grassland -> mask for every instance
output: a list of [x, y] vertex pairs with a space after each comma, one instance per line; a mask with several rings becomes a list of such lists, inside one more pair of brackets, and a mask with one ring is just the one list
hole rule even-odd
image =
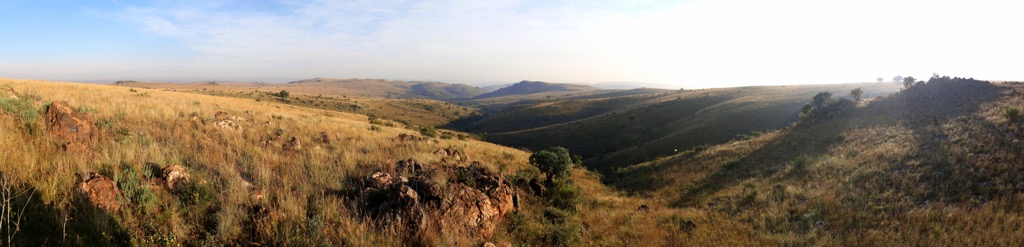
[[[0, 222], [0, 240], [9, 245], [143, 245], [147, 246], [284, 245], [406, 246], [411, 244], [473, 246], [488, 241], [524, 246], [800, 246], [804, 245], [933, 246], [1011, 246], [1022, 242], [1024, 174], [1024, 121], [1009, 112], [1024, 107], [1024, 84], [936, 80], [888, 96], [869, 95], [869, 100], [815, 113], [780, 128], [702, 148], [692, 149], [602, 171], [576, 167], [571, 179], [544, 196], [532, 195], [526, 181], [541, 174], [527, 162], [528, 152], [476, 140], [442, 139], [411, 143], [395, 142], [399, 134], [417, 135], [415, 130], [371, 124], [364, 115], [290, 105], [281, 102], [149, 89], [39, 81], [0, 79], [0, 185]], [[343, 191], [355, 189], [349, 181], [386, 168], [388, 160], [412, 158], [429, 163], [441, 162], [433, 151], [451, 147], [465, 150], [475, 160], [513, 182], [523, 196], [520, 209], [499, 222], [495, 237], [486, 239], [435, 232], [434, 242], [414, 242], [407, 228], [379, 223], [361, 215]], [[637, 113], [636, 119], [652, 119], [662, 111], [693, 104], [690, 115], [702, 115], [709, 121], [738, 114], [719, 107], [753, 110], [749, 105], [789, 95], [787, 91], [718, 102], [684, 101], [740, 93], [746, 88], [632, 96], [654, 102], [613, 114]], [[65, 153], [47, 128], [43, 115], [49, 102], [64, 100], [90, 116], [101, 133], [83, 153]], [[126, 194], [120, 211], [108, 212], [91, 205], [73, 190], [79, 173], [90, 171], [113, 177]], [[183, 165], [194, 177], [184, 194], [141, 185], [152, 166]], [[237, 117], [241, 129], [226, 129], [209, 124], [218, 111]], [[303, 147], [297, 150], [262, 144], [276, 136], [303, 139]], [[595, 98], [574, 100], [568, 113], [584, 111]], [[250, 186], [266, 191], [265, 199], [252, 200]], [[605, 119], [610, 124], [636, 121], [626, 117]], [[583, 119], [602, 119], [604, 113]]]
[[[359, 215], [347, 199], [334, 193], [348, 189], [345, 181], [381, 169], [388, 159], [414, 158], [423, 162], [439, 162], [433, 151], [447, 147], [462, 148], [476, 160], [518, 182], [538, 172], [527, 164], [527, 152], [474, 140], [441, 139], [409, 145], [394, 142], [396, 135], [417, 133], [403, 128], [369, 124], [366, 116], [283, 104], [275, 102], [148, 89], [28, 80], [0, 80], [4, 95], [4, 110], [0, 115], [0, 145], [5, 155], [0, 161], [0, 173], [7, 188], [17, 192], [5, 206], [25, 208], [18, 222], [10, 218], [1, 219], [5, 228], [0, 229], [9, 245], [56, 245], [304, 245], [402, 246], [411, 238], [403, 228], [383, 226]], [[576, 208], [553, 220], [544, 214], [549, 211], [546, 199], [523, 192], [525, 206], [516, 214], [501, 222], [499, 233], [490, 241], [537, 245], [571, 244], [578, 245], [619, 245], [630, 244], [675, 245], [686, 242], [727, 243], [756, 243], [761, 240], [746, 238], [752, 230], [717, 214], [654, 205], [650, 212], [637, 212], [638, 205], [651, 203], [644, 199], [626, 197], [601, 184], [597, 174], [578, 168], [572, 186], [582, 191]], [[41, 115], [50, 102], [62, 99], [93, 118], [100, 133], [86, 153], [65, 153], [47, 131]], [[114, 178], [126, 193], [121, 211], [109, 212], [92, 207], [73, 190], [80, 172], [96, 172]], [[140, 185], [152, 166], [164, 166], [180, 164], [191, 172], [194, 180], [185, 193], [173, 193]], [[245, 120], [239, 120], [240, 130], [225, 129], [204, 123], [220, 111]], [[276, 135], [303, 139], [303, 149], [291, 150], [260, 144]], [[482, 241], [468, 236], [441, 236], [436, 245], [477, 245]], [[690, 234], [682, 233], [680, 223], [691, 219], [702, 225]], [[266, 198], [255, 204], [250, 196], [250, 185], [265, 191]], [[331, 137], [330, 142], [315, 141], [325, 132]], [[13, 226], [20, 227], [18, 232], [3, 231]], [[267, 211], [253, 212], [256, 204]]]
[[781, 245], [952, 246], [1012, 246], [1024, 241], [1021, 230], [1024, 196], [1021, 185], [1024, 161], [1021, 125], [1005, 116], [1006, 109], [1024, 107], [1020, 85], [959, 82], [950, 83], [939, 80], [862, 104], [855, 108], [802, 120], [794, 125], [745, 140], [738, 140], [701, 150], [696, 150], [620, 169], [607, 180], [616, 186], [675, 207], [720, 212], [755, 229], [756, 235]]

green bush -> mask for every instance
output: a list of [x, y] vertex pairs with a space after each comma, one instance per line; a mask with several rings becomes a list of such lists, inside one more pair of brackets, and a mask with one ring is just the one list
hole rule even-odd
[[115, 180], [119, 188], [129, 200], [130, 202], [143, 208], [147, 208], [157, 201], [157, 197], [156, 193], [147, 187], [146, 184], [147, 177], [145, 174], [141, 174], [132, 167], [127, 167], [120, 173], [115, 176]]
[[580, 235], [582, 227], [577, 224], [565, 224], [561, 225], [557, 225], [552, 227], [550, 236], [551, 246], [581, 246], [580, 240], [581, 242]]
[[1009, 107], [1007, 108], [1006, 108], [1003, 115], [1010, 123], [1024, 122], [1024, 115], [1021, 114], [1021, 110], [1018, 108]]
[[553, 206], [564, 210], [575, 211], [582, 200], [581, 192], [570, 181], [562, 180], [558, 180], [554, 182], [552, 187], [548, 189], [546, 196], [547, 201]]
[[431, 126], [420, 127], [420, 133], [425, 137], [433, 138], [438, 136], [438, 133], [435, 127]]
[[10, 114], [18, 117], [22, 121], [26, 123], [30, 123], [35, 121], [39, 117], [40, 113], [39, 109], [35, 107], [31, 100], [18, 98], [0, 98], [0, 109]]

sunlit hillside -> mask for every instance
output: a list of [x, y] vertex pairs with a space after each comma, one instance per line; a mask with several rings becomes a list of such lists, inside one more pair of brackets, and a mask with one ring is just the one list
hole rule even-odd
[[694, 150], [617, 170], [608, 180], [611, 184], [675, 207], [723, 213], [753, 228], [757, 235], [780, 245], [953, 246], [1014, 246], [1024, 241], [1019, 226], [1023, 225], [1024, 179], [1024, 143], [1024, 122], [1018, 110], [1024, 107], [1021, 84], [997, 84], [946, 77], [933, 79], [895, 94], [856, 104], [840, 101], [817, 110], [793, 125], [745, 140]]
[[[3, 236], [13, 245], [306, 245], [396, 246], [413, 244], [469, 246], [489, 242], [522, 245], [678, 245], [682, 243], [756, 243], [765, 239], [747, 238], [754, 230], [719, 214], [660, 206], [645, 199], [626, 197], [602, 185], [597, 174], [577, 168], [571, 180], [565, 180], [543, 196], [533, 195], [527, 181], [541, 174], [526, 162], [528, 153], [480, 141], [421, 137], [419, 132], [369, 123], [366, 116], [243, 99], [146, 89], [42, 81], [0, 80], [3, 96], [0, 100], [0, 149], [6, 150], [0, 162], [0, 180], [5, 198], [4, 210], [13, 209], [0, 220]], [[484, 171], [496, 173], [513, 185], [519, 198], [517, 210], [489, 218], [496, 224], [493, 236], [446, 231], [453, 225], [441, 222], [418, 231], [389, 220], [371, 218], [359, 191], [367, 182], [359, 182], [375, 172], [401, 172], [395, 161], [410, 159], [442, 171]], [[451, 192], [474, 185], [462, 172], [434, 174], [432, 179]], [[66, 101], [72, 111], [85, 115], [72, 125], [56, 124], [64, 117], [50, 117], [57, 101]], [[60, 133], [83, 133], [88, 129], [94, 130], [90, 136], [65, 140]], [[437, 153], [445, 149], [460, 150], [465, 156], [455, 159]], [[175, 186], [163, 184], [181, 177], [181, 170], [191, 178]], [[649, 205], [649, 209], [638, 210], [639, 205]], [[95, 187], [109, 181], [110, 187]]]
[[850, 90], [863, 88], [866, 99], [895, 93], [900, 86], [893, 83], [861, 83], [830, 85], [751, 87], [677, 91], [650, 94], [589, 99], [571, 99], [538, 104], [495, 114], [476, 125], [470, 124], [468, 128], [488, 131], [487, 140], [509, 146], [535, 149], [543, 145], [557, 145], [564, 146], [584, 157], [588, 166], [604, 172], [620, 167], [675, 154], [698, 146], [718, 144], [758, 132], [782, 128], [797, 120], [799, 111], [818, 92], [831, 92], [838, 97], [848, 97]]

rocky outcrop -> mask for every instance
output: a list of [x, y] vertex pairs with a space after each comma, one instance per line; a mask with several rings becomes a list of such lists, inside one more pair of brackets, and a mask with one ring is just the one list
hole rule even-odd
[[121, 193], [114, 181], [108, 177], [96, 173], [88, 172], [80, 176], [80, 179], [77, 185], [77, 191], [89, 201], [93, 205], [101, 209], [111, 211], [117, 211], [121, 208], [117, 198], [121, 197]]
[[[514, 186], [500, 175], [489, 171], [477, 164], [467, 167], [445, 168], [436, 168], [410, 160], [400, 161], [406, 167], [411, 167], [412, 177], [406, 177], [385, 172], [375, 172], [365, 177], [362, 182], [364, 187], [357, 198], [365, 214], [386, 224], [403, 224], [418, 237], [423, 231], [439, 231], [449, 234], [472, 236], [478, 239], [488, 239], [492, 237], [497, 222], [506, 215], [518, 209], [518, 194]], [[447, 181], [438, 181], [434, 175], [443, 173], [447, 175]]]
[[46, 119], [49, 131], [53, 134], [60, 143], [61, 147], [66, 151], [75, 153], [88, 151], [88, 144], [99, 134], [94, 126], [92, 120], [85, 114], [79, 112], [65, 101], [56, 101], [51, 104], [47, 110], [46, 115]]
[[170, 165], [162, 170], [162, 178], [167, 189], [173, 192], [179, 191], [183, 186], [185, 184], [191, 181], [191, 177], [184, 167], [177, 165]]

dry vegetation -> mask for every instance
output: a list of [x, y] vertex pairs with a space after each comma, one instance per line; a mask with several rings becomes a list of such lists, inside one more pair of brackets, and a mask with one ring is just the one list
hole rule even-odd
[[[204, 84], [198, 83], [184, 84], [162, 83], [130, 83], [122, 85], [136, 88], [155, 89], [195, 93], [216, 96], [243, 98], [259, 101], [275, 102], [305, 107], [352, 113], [366, 115], [395, 121], [398, 126], [408, 125], [413, 126], [438, 126], [446, 124], [454, 120], [476, 114], [477, 109], [472, 107], [458, 105], [436, 99], [383, 96], [379, 97], [351, 96], [331, 89], [328, 84], [327, 90], [316, 91], [314, 86], [303, 84], [269, 85], [259, 86], [249, 83], [238, 83]], [[277, 96], [282, 90], [290, 92], [286, 98]]]
[[1024, 223], [1022, 215], [1024, 161], [1021, 124], [1006, 116], [1007, 109], [1023, 106], [1020, 85], [1001, 85], [939, 78], [928, 83], [839, 112], [816, 115], [789, 127], [744, 140], [689, 152], [621, 169], [609, 179], [612, 183], [671, 206], [724, 214], [753, 229], [753, 235], [781, 245], [958, 246], [1012, 246], [1024, 241], [1020, 228]]
[[[0, 149], [5, 151], [0, 163], [0, 179], [14, 191], [11, 208], [28, 208], [14, 218], [2, 218], [5, 227], [0, 230], [12, 245], [302, 245], [402, 246], [412, 242], [407, 230], [364, 218], [340, 192], [353, 189], [345, 182], [385, 168], [386, 160], [411, 158], [428, 163], [440, 162], [434, 151], [446, 147], [461, 148], [474, 159], [520, 183], [539, 172], [527, 164], [527, 152], [473, 140], [435, 139], [426, 142], [400, 143], [393, 139], [400, 134], [418, 134], [407, 129], [369, 124], [366, 116], [285, 105], [273, 102], [146, 89], [42, 81], [0, 80], [3, 96], [0, 117]], [[699, 225], [721, 216], [657, 206], [648, 213], [635, 210], [644, 200], [621, 196], [600, 184], [596, 175], [579, 169], [574, 184], [564, 188], [582, 188], [577, 210], [570, 210], [556, 220], [545, 216], [550, 200], [523, 192], [523, 209], [499, 223], [499, 231], [491, 241], [531, 245], [607, 245], [638, 244], [669, 245], [694, 239], [713, 242], [728, 242], [751, 231], [715, 231], [702, 227], [691, 234], [680, 233], [682, 219], [694, 219]], [[53, 135], [47, 131], [43, 115], [51, 101], [64, 100], [92, 118], [99, 133], [84, 152], [65, 152]], [[114, 179], [124, 195], [118, 202], [122, 210], [111, 212], [93, 206], [74, 190], [80, 173], [95, 172]], [[178, 193], [146, 185], [157, 168], [180, 164], [191, 173], [191, 181]], [[433, 245], [476, 245], [483, 241], [469, 236], [445, 236], [440, 232]], [[212, 125], [218, 111], [228, 113], [239, 128]], [[290, 136], [303, 142], [301, 149], [281, 148]], [[262, 190], [266, 196], [254, 200], [253, 189]], [[6, 232], [11, 224], [20, 226], [21, 232]], [[327, 132], [330, 141], [319, 140]]]
[[[543, 196], [533, 195], [528, 180], [543, 176], [527, 162], [527, 152], [479, 141], [437, 138], [403, 143], [394, 139], [401, 134], [419, 135], [416, 131], [370, 123], [367, 116], [281, 104], [277, 102], [135, 88], [21, 80], [0, 80], [0, 184], [0, 235], [5, 244], [24, 245], [313, 245], [376, 246], [431, 245], [473, 246], [488, 241], [524, 246], [684, 246], [853, 245], [890, 246], [923, 245], [973, 246], [1014, 245], [1023, 241], [1024, 186], [1024, 143], [1024, 123], [1014, 110], [1024, 107], [1021, 84], [995, 84], [940, 79], [896, 94], [811, 114], [792, 125], [714, 146], [684, 150], [674, 155], [614, 170], [604, 175], [577, 166], [570, 179], [554, 183]], [[383, 223], [365, 216], [346, 193], [356, 189], [350, 181], [390, 167], [389, 160], [411, 158], [428, 163], [442, 163], [436, 149], [460, 148], [489, 170], [502, 173], [522, 195], [519, 210], [499, 221], [495, 235], [487, 239], [435, 231], [432, 236], [412, 236], [405, 226]], [[99, 134], [84, 152], [66, 152], [48, 129], [44, 115], [50, 102], [64, 100], [93, 119]], [[118, 212], [96, 208], [74, 190], [79, 173], [92, 171], [113, 178], [124, 194]], [[181, 164], [193, 178], [179, 193], [145, 185], [154, 168]], [[224, 128], [211, 124], [219, 111], [232, 115], [239, 128]], [[283, 148], [286, 139], [294, 136], [302, 141], [302, 148]], [[253, 187], [266, 193], [263, 198], [253, 199]], [[605, 181], [628, 192], [622, 192], [601, 183]]]

